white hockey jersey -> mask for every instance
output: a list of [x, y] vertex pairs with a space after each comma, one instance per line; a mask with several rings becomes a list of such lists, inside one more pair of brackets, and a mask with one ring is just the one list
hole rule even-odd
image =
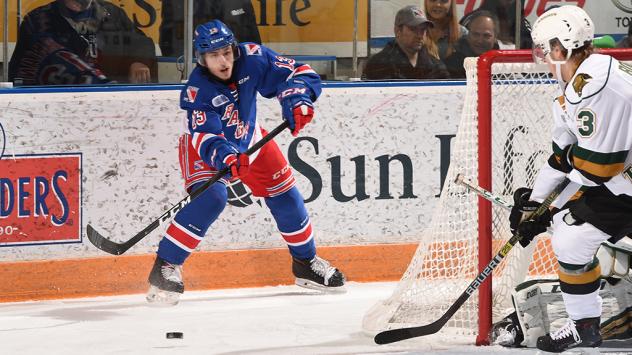
[[[538, 174], [531, 197], [535, 201], [541, 202], [566, 175], [572, 181], [576, 191], [579, 186], [595, 186], [603, 184], [615, 195], [627, 194], [632, 197], [632, 154], [629, 153], [632, 148], [632, 65], [626, 64], [606, 55], [592, 54], [580, 64], [573, 77], [566, 86], [564, 95], [555, 99], [553, 106], [554, 123], [553, 136], [553, 152], [558, 162], [566, 157], [561, 156], [563, 149], [573, 143], [571, 150], [573, 168], [568, 174], [557, 169], [550, 162], [544, 165]], [[566, 199], [558, 199], [554, 205], [558, 208], [568, 200], [568, 193]]]

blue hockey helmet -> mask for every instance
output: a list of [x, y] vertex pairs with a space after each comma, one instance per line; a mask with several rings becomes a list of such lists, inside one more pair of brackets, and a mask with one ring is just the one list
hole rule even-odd
[[209, 52], [232, 45], [237, 45], [234, 34], [224, 23], [219, 20], [214, 20], [197, 26], [194, 33], [194, 48], [199, 63], [202, 64], [201, 58], [203, 54]]

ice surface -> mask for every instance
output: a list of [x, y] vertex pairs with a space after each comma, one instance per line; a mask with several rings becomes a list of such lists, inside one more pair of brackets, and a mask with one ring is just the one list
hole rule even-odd
[[[185, 292], [180, 304], [174, 307], [160, 308], [147, 306], [143, 295], [0, 304], [0, 354], [55, 354], [72, 355], [101, 354], [358, 354], [488, 354], [537, 354], [532, 350], [511, 350], [498, 347], [478, 347], [471, 345], [474, 339], [456, 339], [444, 331], [437, 335], [380, 346], [373, 344], [372, 337], [362, 332], [361, 323], [364, 314], [377, 300], [387, 298], [395, 287], [395, 283], [350, 283], [346, 294], [322, 294], [292, 286], [207, 291], [203, 292]], [[166, 332], [184, 332], [184, 339], [166, 339]]]

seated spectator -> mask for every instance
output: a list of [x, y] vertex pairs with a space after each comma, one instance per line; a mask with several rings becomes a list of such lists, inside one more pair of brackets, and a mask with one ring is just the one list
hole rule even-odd
[[616, 45], [617, 48], [632, 48], [632, 23], [628, 28], [627, 36], [623, 37]]
[[[486, 10], [494, 14], [498, 19], [498, 34], [499, 44], [502, 49], [515, 49], [516, 15], [515, 17], [516, 0], [485, 0], [478, 10]], [[531, 27], [524, 15], [524, 7], [521, 5], [520, 26], [520, 43], [518, 48], [523, 49], [532, 49], [531, 31]], [[467, 27], [467, 21], [469, 14], [461, 18], [461, 23]]]
[[[251, 42], [261, 44], [261, 40], [257, 25], [255, 13], [251, 0], [193, 0], [193, 28], [214, 19], [218, 19], [223, 22], [234, 31], [236, 38], [238, 42]], [[184, 47], [184, 2], [180, 0], [162, 0], [162, 21], [159, 29], [160, 35], [159, 44], [163, 56], [179, 57], [183, 55]]]
[[430, 30], [427, 39], [428, 52], [443, 61], [454, 52], [454, 47], [459, 40], [467, 34], [467, 30], [465, 26], [459, 24], [456, 9], [456, 0], [424, 0], [424, 5], [428, 19], [435, 25]]
[[152, 40], [136, 27], [123, 10], [109, 2], [102, 0], [57, 0], [35, 9], [27, 14], [20, 26], [16, 47], [9, 64], [9, 80], [21, 85], [97, 84], [111, 82], [145, 83], [151, 81], [151, 76], [156, 74], [155, 48]]
[[444, 64], [438, 59], [429, 54], [424, 42], [429, 28], [434, 25], [425, 16], [422, 10], [416, 6], [406, 6], [397, 12], [394, 24], [395, 40], [389, 42], [383, 50], [369, 58], [361, 78], [371, 80], [398, 79], [427, 79], [448, 78], [448, 73]]
[[499, 49], [497, 38], [498, 30], [498, 20], [495, 15], [488, 11], [484, 10], [478, 10], [471, 13], [468, 25], [468, 34], [458, 42], [454, 52], [445, 62], [451, 78], [466, 78], [466, 73], [464, 67], [464, 61], [466, 57], [477, 57], [486, 52], [492, 49]]

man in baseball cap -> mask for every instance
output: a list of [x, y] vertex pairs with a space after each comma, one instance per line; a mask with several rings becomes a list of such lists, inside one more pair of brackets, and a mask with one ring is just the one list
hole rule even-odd
[[423, 24], [430, 27], [434, 27], [434, 25], [431, 21], [427, 19], [423, 11], [417, 6], [411, 5], [401, 8], [397, 13], [395, 19], [395, 27], [405, 25], [411, 27], [416, 27]]
[[396, 13], [394, 24], [395, 39], [387, 44], [384, 49], [370, 58], [367, 63], [363, 75], [363, 79], [375, 80], [394, 79], [432, 79], [447, 78], [449, 75], [445, 66], [439, 59], [432, 56], [428, 53], [425, 43], [428, 29], [435, 25], [428, 20], [424, 13], [419, 7], [410, 5], [402, 8]]

